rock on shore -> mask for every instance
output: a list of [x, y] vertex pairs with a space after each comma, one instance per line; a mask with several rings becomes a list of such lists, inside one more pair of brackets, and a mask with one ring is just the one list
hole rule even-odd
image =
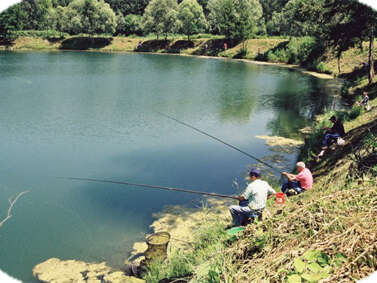
[[133, 277], [126, 276], [121, 270], [115, 270], [108, 266], [107, 266], [105, 262], [101, 263], [90, 263], [74, 260], [69, 260], [63, 261], [56, 258], [52, 258], [35, 266], [33, 272], [34, 277], [43, 282], [56, 283], [79, 282], [102, 283], [100, 282], [113, 283], [142, 283], [146, 281]]

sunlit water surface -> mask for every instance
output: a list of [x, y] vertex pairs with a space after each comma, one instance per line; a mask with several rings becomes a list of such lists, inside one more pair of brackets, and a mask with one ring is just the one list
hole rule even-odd
[[[316, 114], [334, 105], [327, 82], [287, 69], [229, 61], [158, 55], [82, 53], [69, 52], [59, 53], [11, 53], [1, 52], [0, 57], [0, 214], [5, 217], [8, 199], [23, 191], [30, 191], [15, 204], [12, 217], [0, 230], [0, 269], [29, 283], [33, 279], [31, 271], [33, 266], [52, 257], [90, 261], [105, 261], [118, 268], [127, 257], [134, 241], [143, 240], [152, 221], [152, 213], [160, 211], [167, 204], [193, 205], [199, 200], [196, 195], [158, 191], [107, 184], [72, 181], [56, 178], [62, 176], [105, 178], [231, 194], [235, 193], [232, 183], [236, 179], [244, 186], [243, 177], [249, 165], [255, 162], [244, 155], [158, 114], [166, 113], [202, 129], [260, 158], [274, 153], [255, 135], [273, 135], [292, 136]], [[295, 155], [284, 155], [290, 167], [295, 161]]]

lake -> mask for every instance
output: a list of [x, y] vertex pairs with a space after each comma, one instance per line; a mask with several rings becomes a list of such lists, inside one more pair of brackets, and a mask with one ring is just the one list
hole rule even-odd
[[[226, 146], [162, 116], [157, 112], [166, 113], [208, 132], [260, 158], [275, 153], [256, 135], [277, 135], [295, 138], [299, 129], [307, 125], [314, 116], [324, 110], [335, 106], [336, 101], [328, 81], [321, 80], [290, 69], [225, 60], [143, 54], [114, 54], [71, 52], [34, 53], [28, 52], [12, 53], [0, 51], [0, 161], [0, 216], [4, 218], [9, 205], [8, 200], [23, 191], [30, 191], [18, 200], [13, 211], [13, 217], [0, 228], [0, 268], [11, 275], [28, 282], [33, 281], [32, 267], [51, 257], [89, 261], [105, 261], [118, 268], [128, 256], [134, 242], [143, 240], [153, 220], [152, 213], [161, 211], [167, 204], [195, 205], [200, 197], [194, 195], [107, 184], [72, 181], [56, 177], [91, 177], [175, 187], [228, 194], [234, 194], [233, 181], [237, 179], [241, 186], [245, 185], [243, 178], [249, 165], [255, 161]], [[283, 154], [289, 168], [294, 165], [296, 154]]]

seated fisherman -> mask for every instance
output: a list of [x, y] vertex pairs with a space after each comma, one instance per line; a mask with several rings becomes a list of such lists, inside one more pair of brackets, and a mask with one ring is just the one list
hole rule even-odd
[[330, 120], [333, 124], [334, 125], [330, 128], [325, 128], [326, 132], [323, 142], [323, 145], [322, 150], [319, 154], [318, 157], [322, 157], [327, 149], [328, 148], [328, 144], [330, 139], [336, 139], [340, 137], [344, 137], [345, 133], [344, 127], [340, 120], [339, 120], [334, 116], [333, 115], [330, 119]]
[[284, 176], [288, 178], [287, 179], [283, 184], [281, 188], [282, 192], [286, 194], [288, 193], [289, 189], [293, 189], [297, 194], [301, 193], [312, 188], [313, 180], [312, 174], [311, 174], [310, 170], [306, 167], [304, 162], [297, 162], [296, 167], [299, 174], [296, 175], [287, 173], [288, 172], [282, 172], [283, 177]]
[[233, 205], [228, 208], [232, 217], [233, 226], [247, 225], [248, 218], [255, 218], [262, 214], [264, 208], [265, 208], [267, 199], [276, 193], [275, 191], [266, 181], [260, 180], [261, 174], [260, 170], [253, 167], [249, 173], [251, 183], [247, 187], [243, 194], [237, 197], [240, 202], [240, 205]]

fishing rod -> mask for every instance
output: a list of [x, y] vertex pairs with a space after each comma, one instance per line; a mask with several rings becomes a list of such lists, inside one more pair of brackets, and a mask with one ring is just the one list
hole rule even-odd
[[250, 154], [242, 150], [237, 147], [230, 144], [208, 133], [204, 132], [204, 131], [186, 123], [166, 114], [157, 111], [156, 113], [157, 113], [178, 123], [194, 130], [211, 138], [222, 143], [227, 146], [251, 158], [261, 163], [279, 173], [281, 173], [281, 171], [273, 166]]
[[144, 184], [125, 182], [116, 181], [100, 179], [88, 178], [66, 177], [62, 177], [62, 179], [73, 180], [82, 181], [86, 181], [103, 183], [107, 183], [124, 185], [142, 187], [156, 189], [172, 191], [184, 192], [188, 193], [204, 195], [225, 198], [234, 199], [238, 200], [238, 198], [234, 196], [220, 194], [214, 193], [204, 192], [186, 189], [180, 188], [167, 187], [161, 186]]

